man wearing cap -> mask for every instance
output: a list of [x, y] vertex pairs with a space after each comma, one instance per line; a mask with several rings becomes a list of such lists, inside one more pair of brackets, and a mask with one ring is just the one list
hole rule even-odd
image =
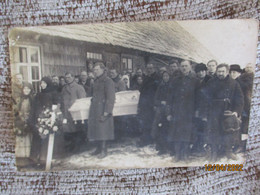
[[[229, 66], [226, 64], [221, 64], [217, 66], [216, 73], [216, 77], [215, 77], [208, 81], [206, 87], [201, 90], [203, 97], [202, 101], [203, 107], [202, 111], [200, 114], [203, 120], [203, 121], [207, 121], [208, 127], [208, 143], [211, 147], [211, 160], [216, 161], [220, 154], [220, 147], [225, 153], [226, 157], [235, 160], [236, 156], [232, 152], [232, 147], [234, 144], [234, 136], [237, 130], [239, 130], [234, 127], [230, 128], [224, 128], [230, 124], [224, 122], [229, 122], [230, 117], [233, 120], [235, 115], [235, 119], [240, 116], [243, 108], [244, 100], [243, 94], [240, 87], [238, 83], [228, 75], [229, 71]], [[225, 115], [226, 112], [229, 115]], [[236, 120], [234, 120], [234, 125]]]

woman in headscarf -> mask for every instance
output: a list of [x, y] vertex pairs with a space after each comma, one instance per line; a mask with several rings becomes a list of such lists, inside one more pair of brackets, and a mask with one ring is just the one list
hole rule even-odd
[[15, 114], [14, 127], [14, 131], [16, 135], [16, 145], [15, 150], [17, 165], [19, 167], [28, 165], [29, 162], [28, 159], [30, 155], [31, 141], [31, 136], [32, 138], [31, 130], [30, 132], [33, 123], [32, 118], [32, 111], [31, 113], [33, 102], [33, 88], [31, 84], [29, 83], [24, 83], [23, 85], [22, 92], [18, 106], [18, 110]]
[[[41, 90], [36, 96], [35, 98], [34, 111], [34, 124], [37, 124], [38, 118], [39, 118], [41, 113], [46, 110], [52, 110], [53, 105], [57, 105], [58, 101], [57, 98], [58, 98], [53, 89], [51, 79], [48, 77], [43, 77], [40, 84]], [[44, 164], [47, 158], [48, 136], [44, 139], [43, 140], [39, 134], [39, 130], [36, 126], [34, 131], [32, 143], [31, 158], [39, 164]]]

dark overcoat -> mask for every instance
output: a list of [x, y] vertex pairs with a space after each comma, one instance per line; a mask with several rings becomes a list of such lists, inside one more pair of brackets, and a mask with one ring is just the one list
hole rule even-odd
[[191, 142], [192, 132], [192, 123], [195, 112], [195, 98], [198, 86], [198, 80], [194, 75], [190, 74], [187, 76], [183, 75], [175, 79], [172, 84], [172, 92], [169, 97], [169, 102], [171, 110], [171, 114], [173, 118], [170, 125], [169, 132], [168, 141], [173, 142], [178, 141], [187, 142]]
[[93, 94], [93, 85], [89, 79], [84, 83], [81, 81], [79, 81], [79, 85], [83, 86], [83, 88], [84, 88], [86, 93], [86, 97], [91, 97]]
[[203, 98], [203, 102], [204, 106], [201, 114], [203, 118], [208, 118], [208, 127], [210, 142], [220, 143], [225, 133], [222, 124], [225, 110], [229, 110], [233, 112], [237, 112], [240, 116], [243, 109], [244, 101], [243, 94], [238, 82], [231, 78], [232, 77], [227, 76], [226, 78], [222, 80], [217, 77], [215, 77], [208, 81], [207, 86], [202, 89]]
[[[40, 92], [36, 94], [35, 99], [33, 106], [33, 118], [35, 126], [37, 123], [37, 119], [42, 111], [48, 108], [50, 111], [52, 107], [52, 105], [57, 103], [57, 95], [56, 97], [54, 92], [53, 94], [53, 89], [50, 83], [48, 81], [47, 83], [47, 87]], [[40, 138], [38, 130], [36, 126], [33, 132], [31, 151], [30, 157], [35, 160], [40, 160], [44, 162], [46, 160], [48, 147], [48, 138], [44, 139]]]
[[85, 98], [86, 97], [86, 93], [84, 88], [80, 85], [73, 81], [74, 82], [65, 85], [62, 89], [61, 95], [62, 97], [62, 102], [61, 107], [63, 114], [63, 116], [66, 120], [67, 118], [67, 128], [64, 127], [64, 132], [70, 133], [75, 132], [78, 130], [76, 129], [71, 115], [69, 111], [68, 110], [73, 104], [77, 99]]
[[252, 96], [252, 92], [253, 82], [254, 74], [252, 73], [243, 73], [241, 76], [236, 79], [240, 85], [242, 91], [244, 96], [244, 111], [248, 118], [248, 116], [249, 116], [251, 100]]
[[112, 79], [114, 83], [115, 91], [115, 92], [126, 91], [126, 86], [123, 80], [120, 79], [119, 74], [116, 78]]
[[[115, 88], [114, 83], [104, 72], [104, 74], [97, 78], [94, 83], [93, 88], [93, 97], [91, 103], [89, 114], [88, 123], [88, 138], [90, 141], [101, 140], [113, 140], [114, 138], [114, 123], [112, 114], [115, 101]], [[105, 118], [105, 120], [102, 119], [104, 112], [109, 113], [109, 117]]]
[[150, 76], [148, 76], [144, 78], [143, 84], [140, 90], [140, 96], [138, 106], [138, 116], [141, 120], [142, 121], [141, 125], [142, 124], [140, 128], [145, 129], [151, 129], [154, 117], [154, 108], [153, 110], [154, 104], [154, 100], [156, 91], [158, 86], [160, 82], [160, 77], [156, 74], [158, 73], [154, 73]]
[[[171, 89], [171, 83], [170, 81], [165, 83], [166, 82], [162, 81], [161, 82], [158, 87], [155, 95], [154, 104], [154, 109], [155, 114], [153, 123], [152, 128], [151, 135], [154, 139], [158, 138], [158, 136], [166, 135], [168, 133], [163, 133], [166, 132], [168, 130], [168, 126], [169, 124], [167, 120], [168, 109], [167, 109], [169, 105], [168, 98], [169, 93], [170, 95]], [[166, 104], [162, 104], [162, 101], [166, 102]]]
[[239, 83], [244, 96], [244, 106], [242, 114], [242, 118], [241, 133], [245, 133], [246, 134], [248, 132], [249, 120], [250, 109], [252, 94], [253, 81], [254, 77], [254, 73], [244, 73], [236, 79]]

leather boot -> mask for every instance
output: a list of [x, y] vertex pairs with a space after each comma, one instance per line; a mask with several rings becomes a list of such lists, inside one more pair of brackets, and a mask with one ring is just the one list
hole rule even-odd
[[101, 153], [101, 145], [99, 143], [95, 151], [90, 154], [92, 155], [97, 155]]
[[102, 140], [101, 151], [98, 157], [98, 158], [102, 159], [100, 158], [105, 158], [107, 156], [107, 152], [106, 143], [107, 142], [103, 141]]
[[232, 150], [228, 150], [227, 152], [226, 150], [226, 155], [228, 159], [237, 160], [237, 158], [235, 154], [233, 154]]
[[216, 162], [217, 160], [217, 152], [216, 151], [212, 151], [211, 153], [211, 157], [210, 161], [212, 162]]

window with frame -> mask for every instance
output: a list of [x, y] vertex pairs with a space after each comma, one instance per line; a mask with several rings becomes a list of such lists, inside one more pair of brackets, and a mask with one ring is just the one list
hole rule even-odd
[[39, 92], [40, 88], [41, 72], [40, 53], [40, 49], [39, 47], [31, 46], [18, 46], [16, 50], [17, 53], [18, 51], [18, 54], [16, 62], [17, 72], [21, 73], [23, 76], [23, 80], [32, 84], [34, 89], [36, 93]]
[[87, 52], [87, 59], [91, 59], [102, 60], [102, 54], [100, 53]]
[[124, 70], [131, 71], [132, 73], [133, 69], [133, 65], [132, 58], [122, 58], [122, 62], [123, 68]]

